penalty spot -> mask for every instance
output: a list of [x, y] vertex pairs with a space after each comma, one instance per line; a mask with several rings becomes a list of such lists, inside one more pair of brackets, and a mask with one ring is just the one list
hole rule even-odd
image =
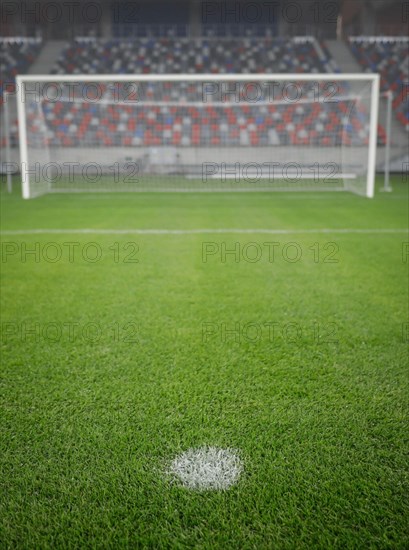
[[214, 447], [200, 447], [202, 448], [190, 449], [174, 458], [171, 463], [169, 473], [178, 479], [184, 487], [194, 490], [225, 490], [229, 488], [237, 482], [243, 469], [242, 463], [237, 453], [231, 449], [225, 449]]

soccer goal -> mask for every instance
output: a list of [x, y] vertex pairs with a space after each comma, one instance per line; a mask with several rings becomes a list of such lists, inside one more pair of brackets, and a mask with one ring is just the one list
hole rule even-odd
[[350, 191], [363, 196], [373, 197], [376, 158], [379, 93], [379, 74], [345, 74], [157, 75], [80, 75], [17, 76], [19, 133], [23, 198], [30, 198], [51, 192], [155, 191], [162, 192], [272, 191]]

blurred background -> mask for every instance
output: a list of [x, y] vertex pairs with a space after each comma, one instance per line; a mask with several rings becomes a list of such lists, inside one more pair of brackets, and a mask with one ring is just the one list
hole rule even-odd
[[[81, 2], [29, 0], [22, 2], [3, 2], [1, 8], [0, 79], [0, 100], [3, 112], [0, 141], [2, 147], [1, 164], [4, 173], [5, 151], [8, 142], [12, 162], [18, 163], [18, 130], [13, 80], [17, 74], [92, 74], [99, 73], [122, 74], [189, 73], [344, 73], [380, 72], [382, 92], [391, 94], [391, 171], [400, 171], [409, 164], [406, 153], [409, 131], [409, 65], [408, 42], [409, 2], [388, 0], [337, 0], [325, 2], [313, 0], [235, 1], [177, 1], [155, 0], [131, 2], [127, 1], [99, 1]], [[378, 144], [384, 146], [387, 121], [387, 103], [385, 94], [381, 102]], [[379, 156], [378, 171], [383, 171], [384, 154]], [[4, 112], [8, 94], [7, 113]]]

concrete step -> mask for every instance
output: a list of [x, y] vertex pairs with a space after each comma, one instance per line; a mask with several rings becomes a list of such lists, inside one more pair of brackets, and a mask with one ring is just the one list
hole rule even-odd
[[51, 41], [47, 41], [41, 51], [37, 59], [31, 66], [28, 74], [35, 75], [50, 74], [51, 70], [54, 66], [56, 61], [64, 47], [68, 44], [64, 41], [59, 41], [53, 40]]
[[340, 40], [329, 40], [325, 42], [325, 43], [329, 51], [334, 59], [341, 70], [341, 72], [348, 73], [359, 73], [363, 71], [361, 67], [351, 52], [348, 46], [344, 41]]

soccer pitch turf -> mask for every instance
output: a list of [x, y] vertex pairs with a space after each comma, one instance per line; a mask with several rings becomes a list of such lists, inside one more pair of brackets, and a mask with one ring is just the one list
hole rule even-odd
[[[407, 548], [408, 543], [408, 250], [408, 185], [394, 177], [392, 193], [379, 193], [371, 200], [344, 193], [91, 194], [49, 195], [24, 202], [17, 191], [8, 196], [2, 184], [1, 335], [2, 367], [0, 542], [3, 548], [254, 548]], [[235, 450], [243, 467], [237, 482], [227, 490], [190, 490], [168, 471], [172, 462], [181, 453], [201, 446]]]

